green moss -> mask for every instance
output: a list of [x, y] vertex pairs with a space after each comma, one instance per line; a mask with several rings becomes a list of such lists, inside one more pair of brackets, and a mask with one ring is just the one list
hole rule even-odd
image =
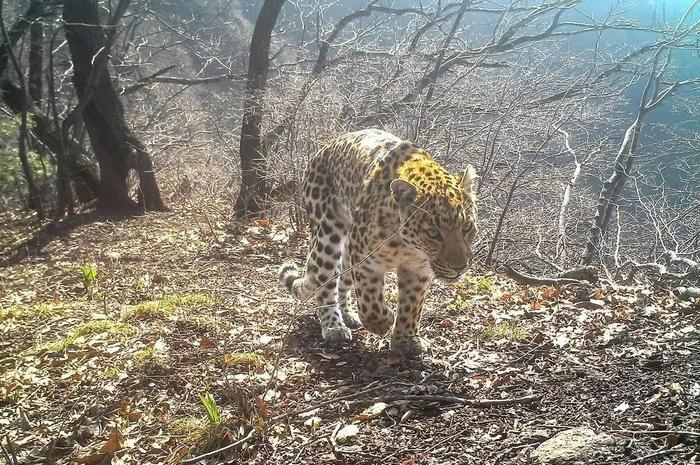
[[495, 287], [495, 280], [493, 276], [489, 275], [482, 276], [467, 276], [454, 285], [454, 288], [456, 296], [456, 300], [460, 299], [465, 301], [470, 299], [476, 295], [490, 295], [493, 291]]
[[108, 333], [115, 336], [127, 336], [132, 334], [136, 331], [132, 325], [111, 320], [105, 319], [93, 319], [78, 326], [72, 331], [72, 335], [77, 338], [78, 337], [101, 333]]
[[203, 418], [187, 417], [174, 420], [166, 425], [166, 428], [169, 433], [182, 439], [187, 443], [192, 444], [198, 441], [207, 433], [211, 426]]
[[154, 358], [156, 354], [156, 350], [155, 347], [146, 347], [135, 354], [133, 358], [134, 362], [138, 365], [142, 365], [146, 363], [150, 360]]
[[532, 338], [532, 331], [524, 325], [516, 321], [503, 321], [505, 322], [498, 323], [485, 328], [482, 334], [483, 339], [488, 340], [498, 340], [505, 339], [518, 342], [528, 340]]
[[222, 365], [228, 368], [237, 368], [248, 367], [259, 368], [265, 364], [265, 358], [260, 354], [244, 352], [232, 353], [224, 354], [222, 358]]
[[154, 320], [167, 318], [172, 316], [179, 311], [182, 312], [188, 312], [198, 308], [210, 306], [216, 303], [215, 297], [202, 294], [186, 294], [180, 295], [176, 294], [174, 295], [167, 295], [160, 299], [142, 302], [133, 306], [126, 311], [124, 315], [124, 319], [139, 320]]
[[493, 291], [495, 283], [494, 279], [490, 276], [482, 276], [477, 279], [476, 285], [476, 291], [480, 294], [489, 294]]
[[0, 322], [11, 319], [19, 320], [38, 319], [46, 319], [55, 316], [63, 316], [68, 314], [72, 311], [67, 304], [61, 303], [40, 303], [42, 304], [18, 305], [4, 309], [0, 308]]
[[58, 340], [43, 344], [37, 345], [24, 351], [22, 355], [29, 355], [42, 352], [51, 353], [61, 352], [79, 343], [80, 339], [91, 335], [107, 333], [112, 339], [121, 339], [135, 332], [135, 328], [131, 325], [106, 319], [93, 319], [77, 326], [65, 336]]

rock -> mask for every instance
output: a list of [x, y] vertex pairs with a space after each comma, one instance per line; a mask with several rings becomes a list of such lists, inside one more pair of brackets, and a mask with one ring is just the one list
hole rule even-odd
[[348, 442], [353, 438], [359, 433], [359, 429], [357, 425], [352, 424], [344, 427], [340, 429], [337, 433], [335, 437], [335, 441], [339, 444], [344, 444]]
[[556, 435], [539, 445], [531, 455], [540, 461], [540, 463], [556, 465], [584, 463], [589, 462], [602, 454], [612, 451], [615, 442], [613, 437], [604, 433], [596, 434], [592, 429], [585, 427], [578, 427], [557, 433]]

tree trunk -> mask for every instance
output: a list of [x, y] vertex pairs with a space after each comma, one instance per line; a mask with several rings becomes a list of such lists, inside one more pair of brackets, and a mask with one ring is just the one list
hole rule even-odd
[[265, 207], [267, 192], [267, 179], [266, 158], [261, 141], [262, 110], [266, 85], [269, 63], [269, 53], [271, 34], [285, 0], [265, 0], [256, 22], [250, 47], [249, 63], [244, 104], [244, 112], [240, 139], [241, 185], [235, 207], [236, 215], [242, 217], [259, 214]]
[[[74, 69], [73, 80], [79, 100], [76, 110], [80, 111], [90, 138], [92, 147], [100, 167], [100, 183], [98, 199], [98, 209], [110, 213], [134, 213], [144, 210], [166, 211], [155, 179], [152, 162], [142, 143], [136, 138], [126, 124], [123, 107], [114, 88], [107, 65], [109, 43], [102, 28], [90, 25], [99, 25], [98, 0], [64, 0], [63, 12], [64, 27]], [[128, 195], [127, 176], [131, 169], [139, 173], [139, 204]], [[64, 137], [75, 119], [69, 116], [64, 123]], [[120, 6], [125, 6], [123, 1]]]
[[[19, 106], [21, 119], [18, 142], [18, 154], [28, 190], [28, 196], [27, 207], [37, 212], [40, 224], [44, 219], [40, 192], [36, 185], [32, 170], [28, 158], [28, 118], [29, 96], [23, 73], [18, 60], [12, 49], [13, 45], [18, 41], [26, 27], [22, 21], [18, 21], [8, 33], [5, 27], [3, 13], [3, 0], [0, 0], [0, 27], [2, 34], [2, 47], [0, 47], [0, 78], [4, 73], [8, 59], [12, 62], [20, 84], [19, 88], [20, 92]], [[30, 5], [30, 10], [35, 6], [35, 2]]]
[[627, 129], [622, 143], [614, 162], [613, 172], [604, 183], [600, 193], [592, 226], [583, 251], [581, 263], [589, 266], [599, 255], [602, 239], [606, 232], [611, 214], [615, 206], [615, 202], [621, 193], [632, 166], [640, 132], [642, 112], [631, 126]]

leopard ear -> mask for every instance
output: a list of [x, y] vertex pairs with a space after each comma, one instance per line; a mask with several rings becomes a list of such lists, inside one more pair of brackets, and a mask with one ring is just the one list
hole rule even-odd
[[474, 166], [468, 163], [461, 180], [461, 185], [467, 195], [469, 196], [473, 195], [476, 187], [475, 183], [479, 177], [476, 173]]
[[399, 179], [394, 179], [390, 185], [390, 189], [394, 198], [398, 203], [403, 204], [411, 203], [415, 201], [417, 196], [417, 191], [416, 187], [412, 184], [406, 181]]

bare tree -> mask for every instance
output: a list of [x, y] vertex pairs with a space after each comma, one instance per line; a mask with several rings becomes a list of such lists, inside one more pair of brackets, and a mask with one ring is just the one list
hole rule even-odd
[[625, 131], [624, 137], [614, 161], [612, 174], [606, 179], [600, 192], [596, 211], [581, 259], [582, 263], [588, 265], [598, 258], [602, 238], [607, 231], [609, 222], [616, 205], [616, 201], [620, 195], [635, 161], [643, 124], [651, 111], [656, 108], [666, 99], [682, 87], [700, 84], [700, 79], [691, 79], [680, 81], [664, 82], [664, 76], [671, 62], [674, 49], [683, 45], [686, 38], [692, 40], [700, 30], [700, 20], [686, 28], [681, 29], [692, 8], [692, 4], [674, 31], [671, 40], [657, 48], [652, 60], [652, 65], [647, 78], [634, 121]]
[[[65, 32], [74, 66], [73, 81], [80, 101], [64, 121], [62, 132], [65, 140], [71, 126], [75, 123], [77, 115], [81, 114], [84, 121], [100, 166], [100, 186], [98, 208], [107, 212], [129, 213], [144, 210], [166, 210], [155, 177], [151, 159], [144, 146], [134, 135], [126, 124], [123, 107], [115, 90], [107, 66], [109, 52], [118, 22], [128, 4], [128, 0], [120, 0], [108, 25], [107, 35], [100, 26], [97, 0], [82, 1], [77, 0], [64, 0], [63, 17], [65, 24]], [[127, 175], [132, 168], [139, 174], [138, 203], [130, 197], [127, 184]]]
[[251, 42], [246, 85], [243, 118], [240, 141], [241, 179], [241, 185], [235, 208], [237, 216], [245, 216], [257, 214], [263, 210], [267, 193], [266, 181], [267, 177], [265, 150], [261, 142], [261, 129], [263, 114], [264, 95], [266, 87], [269, 64], [269, 54], [271, 34], [285, 0], [266, 0], [263, 4], [256, 23]]

